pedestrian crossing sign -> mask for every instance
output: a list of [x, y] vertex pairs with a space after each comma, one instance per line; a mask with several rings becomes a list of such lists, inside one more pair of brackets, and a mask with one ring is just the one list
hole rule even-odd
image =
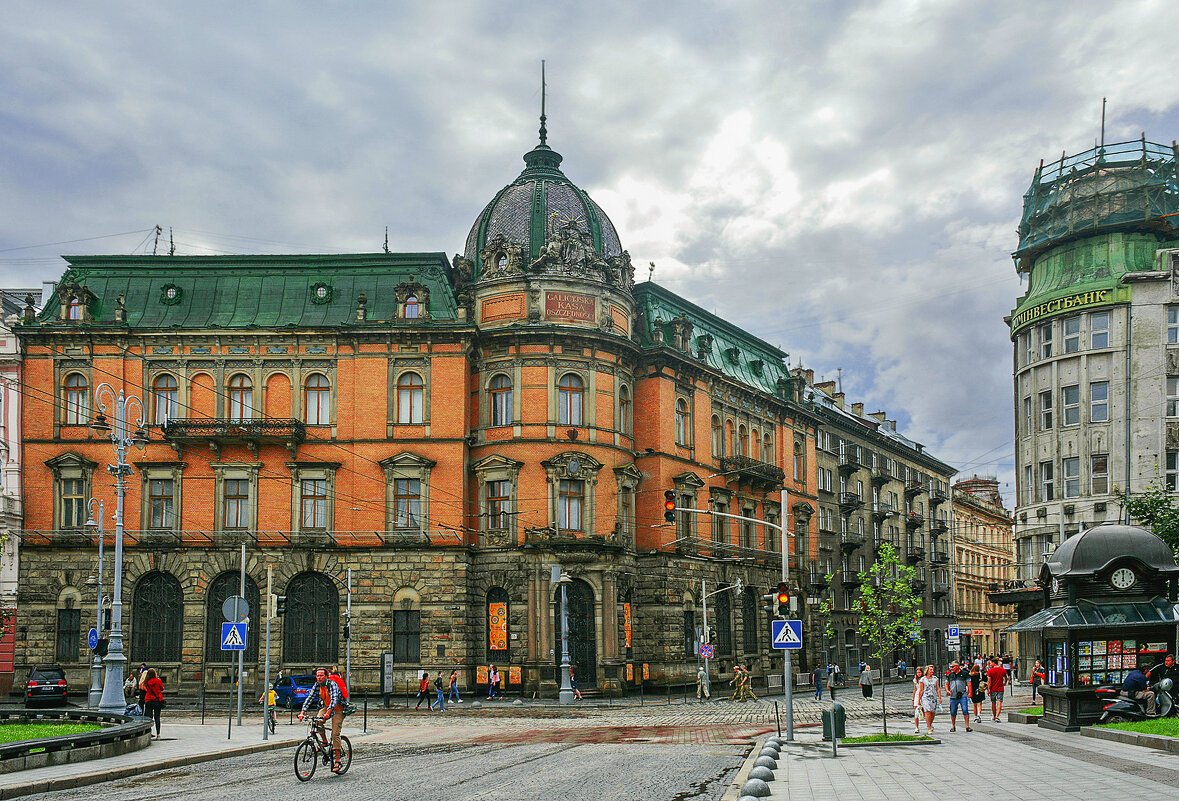
[[226, 621], [222, 626], [221, 650], [245, 650], [247, 637], [247, 622], [230, 623]]
[[781, 650], [790, 649], [802, 649], [802, 620], [773, 620], [771, 627], [772, 648]]

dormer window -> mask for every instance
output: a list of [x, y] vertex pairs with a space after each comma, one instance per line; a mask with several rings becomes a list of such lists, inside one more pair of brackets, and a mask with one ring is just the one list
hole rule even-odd
[[419, 303], [417, 295], [411, 295], [406, 300], [404, 306], [404, 317], [407, 319], [417, 319], [419, 316]]
[[497, 256], [496, 262], [497, 268], [502, 271], [506, 269], [508, 262], [507, 255], [502, 253]]
[[66, 320], [79, 321], [83, 319], [83, 306], [80, 298], [76, 296], [71, 296], [68, 302], [66, 312]]

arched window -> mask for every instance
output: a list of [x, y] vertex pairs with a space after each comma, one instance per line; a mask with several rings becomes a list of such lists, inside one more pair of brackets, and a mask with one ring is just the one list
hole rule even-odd
[[731, 605], [729, 592], [720, 592], [715, 597], [715, 619], [711, 613], [709, 625], [715, 629], [716, 635], [713, 643], [717, 656], [731, 656], [733, 651]]
[[725, 454], [731, 455], [735, 455], [736, 453], [735, 447], [736, 443], [734, 439], [733, 423], [730, 421], [726, 423], [725, 431], [724, 450]]
[[721, 423], [719, 417], [715, 415], [711, 417], [711, 439], [712, 455], [719, 458], [723, 456], [723, 436]]
[[[209, 663], [224, 663], [234, 661], [237, 652], [220, 650], [223, 618], [222, 607], [227, 598], [240, 594], [240, 573], [236, 571], [228, 571], [219, 575], [210, 583], [206, 599], [206, 618], [205, 661]], [[247, 645], [245, 656], [247, 662], [258, 661], [259, 626], [252, 622], [261, 618], [260, 595], [256, 583], [247, 575], [244, 596], [249, 606], [252, 620], [247, 629]]]
[[675, 411], [675, 433], [676, 443], [682, 445], [687, 445], [690, 427], [689, 420], [688, 405], [686, 400], [681, 398], [676, 400]]
[[774, 463], [774, 455], [773, 442], [771, 434], [767, 433], [763, 435], [762, 456], [763, 461], [772, 464]]
[[500, 374], [492, 378], [489, 385], [491, 416], [490, 425], [495, 426], [501, 426], [510, 425], [512, 420], [513, 401], [512, 392], [512, 382], [508, 376]]
[[229, 419], [233, 421], [248, 421], [252, 419], [253, 408], [252, 385], [251, 379], [243, 374], [235, 374], [228, 381], [229, 407]]
[[83, 319], [82, 311], [83, 307], [80, 297], [75, 296], [71, 296], [68, 301], [66, 312], [66, 319], [75, 321]]
[[631, 426], [632, 420], [632, 406], [629, 388], [625, 384], [619, 387], [619, 428], [622, 433], [629, 435], [632, 430]]
[[419, 374], [412, 372], [405, 372], [397, 380], [398, 395], [398, 424], [419, 424], [423, 422], [424, 416], [424, 382]]
[[751, 433], [751, 453], [749, 454], [752, 458], [761, 459], [760, 448], [760, 437], [757, 429], [753, 429]]
[[582, 379], [577, 375], [571, 373], [563, 375], [558, 384], [558, 424], [578, 426], [583, 424], [583, 405], [584, 385]]
[[758, 600], [753, 588], [747, 588], [742, 595], [742, 620], [743, 630], [742, 634], [743, 654], [747, 657], [758, 654], [760, 644], [758, 619]]
[[170, 574], [158, 571], [146, 573], [136, 584], [133, 599], [130, 661], [152, 664], [179, 662], [181, 658], [183, 615], [183, 599], [181, 586], [178, 580]]
[[301, 664], [322, 665], [334, 663], [338, 655], [339, 600], [337, 589], [332, 579], [322, 573], [306, 572], [293, 577], [287, 585], [286, 596], [286, 614], [283, 627], [284, 633], [283, 660], [288, 664]]
[[407, 319], [417, 319], [419, 316], [419, 301], [416, 295], [411, 295], [406, 300], [404, 306], [404, 317]]
[[326, 425], [331, 423], [331, 398], [330, 383], [327, 377], [322, 374], [317, 373], [308, 377], [304, 386], [304, 400], [305, 422], [312, 425]]
[[161, 426], [178, 417], [178, 384], [176, 378], [169, 374], [164, 374], [155, 378], [152, 385], [153, 411], [153, 420], [155, 424]]
[[749, 439], [748, 432], [745, 426], [741, 425], [738, 430], [738, 447], [739, 455], [749, 457]]
[[488, 628], [487, 651], [487, 660], [495, 664], [508, 661], [510, 632], [509, 621], [509, 599], [506, 590], [500, 587], [495, 587], [487, 592], [487, 616]]
[[64, 384], [65, 392], [65, 425], [89, 425], [90, 402], [88, 383], [86, 377], [78, 373], [72, 373], [66, 377]]

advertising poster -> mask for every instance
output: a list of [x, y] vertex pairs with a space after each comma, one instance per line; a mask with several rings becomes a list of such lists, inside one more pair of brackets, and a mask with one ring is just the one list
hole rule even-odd
[[1122, 652], [1122, 642], [1118, 639], [1113, 641], [1108, 641], [1106, 652], [1108, 654], [1116, 654], [1120, 655]]
[[650, 677], [649, 665], [645, 662], [642, 667], [642, 678], [649, 681]]
[[1106, 652], [1106, 645], [1105, 641], [1095, 641], [1093, 644], [1093, 655], [1100, 655], [1104, 656]]
[[628, 602], [623, 604], [624, 622], [624, 626], [625, 648], [632, 648], [632, 617], [631, 604]]
[[1090, 656], [1092, 653], [1092, 642], [1086, 641], [1078, 643], [1078, 656]]
[[488, 604], [490, 651], [507, 651], [507, 604], [502, 602]]
[[520, 684], [522, 681], [522, 669], [518, 666], [511, 666], [509, 669], [509, 682], [512, 684]]
[[477, 667], [476, 684], [488, 684], [488, 668], [484, 666]]
[[634, 681], [634, 668], [633, 664], [626, 664], [626, 679], [629, 683]]

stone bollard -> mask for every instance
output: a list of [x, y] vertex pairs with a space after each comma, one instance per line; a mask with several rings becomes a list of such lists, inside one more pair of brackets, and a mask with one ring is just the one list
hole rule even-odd
[[774, 749], [766, 747], [768, 748], [763, 748], [759, 754], [760, 757], [768, 757], [777, 760], [780, 756], [778, 751]]
[[745, 783], [740, 791], [742, 796], [765, 797], [770, 796], [770, 789], [765, 781], [760, 779], [752, 778]]
[[774, 758], [766, 756], [759, 756], [754, 763], [755, 767], [765, 767], [771, 770], [777, 770], [777, 762]]
[[774, 779], [774, 772], [767, 767], [760, 766], [756, 766], [749, 772], [749, 778], [754, 779], [760, 779], [766, 782], [773, 781]]

